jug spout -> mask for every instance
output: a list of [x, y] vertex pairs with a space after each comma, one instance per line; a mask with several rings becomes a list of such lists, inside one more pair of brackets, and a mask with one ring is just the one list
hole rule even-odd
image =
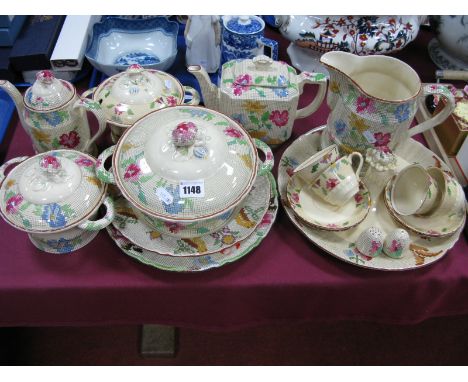
[[24, 106], [23, 99], [21, 94], [13, 84], [6, 80], [0, 80], [0, 88], [4, 90], [13, 100], [15, 104], [21, 122], [24, 128], [26, 126], [23, 119], [24, 110]]
[[217, 110], [218, 108], [219, 99], [218, 88], [212, 83], [210, 78], [208, 74], [204, 68], [199, 65], [191, 65], [186, 69], [196, 77], [200, 85], [201, 90], [204, 103], [206, 107]]

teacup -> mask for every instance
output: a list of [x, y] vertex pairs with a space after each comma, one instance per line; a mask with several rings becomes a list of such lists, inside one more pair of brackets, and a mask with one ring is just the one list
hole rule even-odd
[[432, 215], [444, 216], [448, 216], [457, 208], [458, 204], [458, 193], [459, 187], [455, 179], [449, 175], [441, 169], [436, 167], [429, 167], [427, 171], [437, 184], [439, 191], [439, 200], [431, 214]]
[[339, 158], [339, 154], [338, 145], [333, 144], [316, 153], [296, 167], [294, 170], [294, 174], [297, 174], [303, 180], [307, 183], [310, 183], [317, 179], [320, 174], [328, 167]]
[[[329, 167], [324, 170], [312, 185], [311, 189], [319, 196], [330, 204], [340, 207], [350, 200], [359, 190], [359, 176], [363, 163], [363, 156], [358, 152], [354, 152], [346, 156], [345, 156], [332, 163]], [[356, 172], [353, 168], [352, 159], [356, 157], [360, 160]]]
[[416, 214], [426, 214], [432, 211], [436, 206], [439, 196], [439, 190], [437, 184], [424, 167], [418, 164], [414, 164], [406, 167], [399, 172], [392, 185], [391, 196], [391, 202], [394, 209], [399, 215], [406, 216]]

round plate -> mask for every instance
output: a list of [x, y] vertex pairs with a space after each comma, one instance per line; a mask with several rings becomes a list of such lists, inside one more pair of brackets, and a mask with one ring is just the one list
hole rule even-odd
[[313, 228], [321, 229], [329, 231], [343, 231], [351, 228], [362, 222], [366, 217], [369, 212], [371, 204], [370, 193], [362, 181], [358, 192], [351, 200], [341, 207], [334, 206], [328, 203], [315, 194], [310, 188], [311, 186], [305, 183], [300, 176], [296, 175], [289, 179], [287, 187], [287, 196], [289, 205], [297, 216]]
[[[162, 270], [178, 272], [198, 272], [216, 268], [235, 261], [245, 256], [260, 244], [268, 233], [274, 222], [276, 217], [278, 206], [278, 202], [277, 195], [271, 198], [268, 210], [260, 223], [251, 235], [244, 240], [231, 247], [215, 253], [207, 255], [186, 257], [176, 257], [163, 255], [150, 251], [144, 249], [134, 244], [122, 235], [118, 229], [111, 225], [106, 228], [111, 237], [122, 251], [127, 255], [143, 263]], [[269, 177], [272, 189], [276, 187], [273, 177]]]
[[250, 236], [261, 221], [268, 208], [270, 197], [270, 183], [267, 176], [258, 176], [249, 194], [237, 214], [227, 225], [216, 232], [193, 238], [180, 238], [160, 233], [141, 221], [133, 211], [129, 202], [123, 196], [115, 201], [115, 218], [112, 224], [129, 240], [142, 248], [162, 255], [175, 256], [198, 256], [216, 252], [223, 250]]
[[[366, 184], [371, 195], [372, 204], [370, 212], [360, 225], [348, 230], [339, 232], [332, 232], [314, 229], [302, 223], [294, 214], [293, 210], [283, 203], [288, 216], [295, 226], [311, 241], [326, 252], [339, 259], [354, 265], [371, 269], [393, 271], [399, 271], [415, 269], [432, 264], [442, 258], [455, 244], [459, 238], [462, 227], [453, 235], [441, 238], [431, 238], [409, 232], [411, 242], [413, 250], [407, 250], [400, 259], [394, 259], [382, 254], [374, 258], [369, 258], [358, 253], [355, 244], [360, 233], [371, 226], [377, 226], [387, 234], [400, 227], [390, 215], [385, 205], [382, 195], [383, 190], [390, 177], [394, 175], [394, 171], [381, 172], [369, 171], [362, 179]], [[286, 193], [287, 184], [294, 168], [320, 149], [320, 136], [324, 126], [297, 138], [285, 151], [281, 159], [278, 172], [278, 184], [281, 200], [287, 200]], [[397, 160], [397, 171], [411, 163], [418, 162], [426, 167], [437, 165], [448, 171], [447, 166], [431, 151], [413, 139], [409, 139], [405, 142], [402, 142], [396, 150]]]
[[464, 71], [468, 70], [468, 65], [462, 61], [457, 59], [445, 52], [441, 46], [436, 38], [434, 38], [429, 42], [428, 47], [428, 52], [432, 61], [441, 69], [446, 70], [464, 70]]
[[464, 195], [463, 191], [458, 183], [457, 183], [456, 193], [457, 191], [456, 212], [446, 215], [441, 215], [436, 212], [434, 214], [422, 216], [420, 215], [415, 215], [403, 216], [398, 214], [394, 209], [391, 202], [391, 187], [395, 178], [393, 176], [388, 182], [385, 188], [384, 196], [385, 204], [393, 218], [406, 228], [418, 234], [433, 237], [442, 237], [451, 235], [458, 231], [465, 223], [466, 216]]

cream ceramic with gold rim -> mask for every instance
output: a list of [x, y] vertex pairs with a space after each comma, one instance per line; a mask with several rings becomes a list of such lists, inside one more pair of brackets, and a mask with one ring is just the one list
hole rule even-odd
[[[114, 216], [112, 199], [106, 196], [107, 185], [98, 180], [95, 173], [95, 165], [96, 161], [93, 157], [71, 150], [56, 150], [30, 157], [15, 158], [5, 163], [0, 169], [2, 180], [0, 188], [0, 212], [5, 221], [16, 228], [29, 233], [34, 243], [39, 242], [46, 243], [42, 249], [56, 253], [64, 253], [74, 250], [90, 241], [99, 230], [110, 224]], [[98, 208], [104, 203], [108, 209], [105, 217], [96, 221], [93, 220]], [[16, 163], [20, 163], [5, 177], [4, 173], [7, 168]], [[72, 236], [74, 245], [70, 242]], [[48, 248], [47, 241], [51, 243]]]
[[193, 98], [188, 104], [195, 105], [199, 104], [199, 95], [195, 89], [182, 85], [176, 78], [164, 72], [150, 69], [144, 69], [141, 65], [133, 64], [126, 71], [110, 77], [97, 87], [84, 92], [82, 96], [88, 96], [92, 94], [93, 100], [100, 103], [113, 133], [114, 139], [120, 137], [124, 130], [146, 115], [153, 111], [169, 106], [179, 105], [184, 103], [185, 92], [191, 94]]
[[304, 182], [300, 176], [295, 175], [289, 179], [286, 192], [289, 203], [295, 214], [306, 223], [316, 228], [331, 231], [341, 231], [349, 229], [361, 223], [366, 217], [369, 212], [371, 205], [370, 195], [368, 190], [364, 183], [360, 182], [358, 191], [353, 198], [340, 207], [334, 206], [325, 201], [311, 190], [312, 185]]
[[[182, 226], [177, 235], [181, 237], [193, 237], [201, 226], [211, 232], [221, 227], [231, 218], [235, 209], [248, 194], [258, 173], [263, 176], [272, 169], [273, 157], [270, 148], [260, 141], [253, 142], [246, 131], [234, 121], [220, 113], [200, 107], [176, 106], [154, 112], [139, 121], [124, 134], [115, 148], [113, 163], [115, 181], [125, 197], [145, 217], [148, 223], [158, 229], [165, 229], [160, 225], [161, 221], [178, 223]], [[102, 168], [102, 163], [114, 151], [114, 146], [101, 154], [98, 175], [103, 181], [112, 182], [114, 177]], [[264, 163], [259, 162], [256, 146], [266, 153]], [[166, 233], [173, 234], [167, 228]]]

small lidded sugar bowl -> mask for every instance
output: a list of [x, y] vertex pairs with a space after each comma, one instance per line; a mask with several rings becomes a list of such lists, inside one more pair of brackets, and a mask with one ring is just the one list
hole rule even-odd
[[[29, 238], [36, 247], [46, 252], [60, 254], [69, 253], [78, 249], [89, 243], [100, 231], [111, 223], [114, 217], [113, 201], [107, 194], [107, 185], [98, 180], [95, 173], [96, 159], [86, 154], [72, 150], [56, 150], [30, 157], [22, 157], [11, 159], [0, 167], [0, 214], [5, 221], [12, 226], [29, 234]], [[99, 208], [103, 203], [107, 209], [104, 217], [95, 220]], [[15, 164], [17, 165], [5, 177], [5, 170]]]
[[363, 231], [358, 238], [356, 242], [356, 247], [358, 251], [364, 255], [371, 257], [376, 257], [382, 252], [384, 240], [384, 234], [379, 228], [372, 226]]

